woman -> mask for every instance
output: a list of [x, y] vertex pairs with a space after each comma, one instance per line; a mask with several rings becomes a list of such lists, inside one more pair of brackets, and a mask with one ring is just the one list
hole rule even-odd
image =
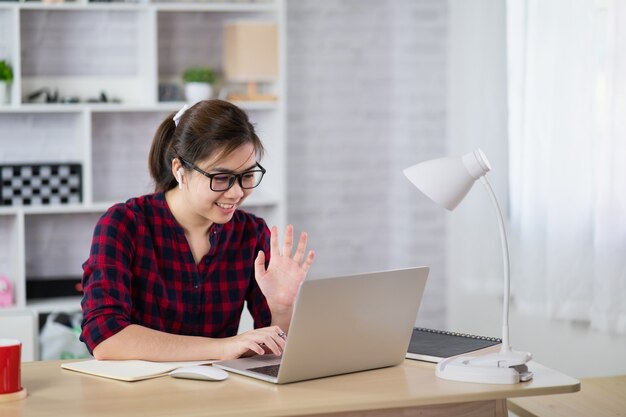
[[[158, 361], [229, 359], [251, 354], [282, 353], [296, 294], [314, 259], [313, 250], [306, 254], [307, 234], [302, 232], [293, 255], [293, 227], [287, 226], [281, 252], [276, 227], [270, 231], [263, 220], [238, 208], [262, 180], [265, 170], [256, 160], [262, 156], [263, 147], [245, 113], [231, 103], [219, 100], [207, 100], [169, 116], [160, 125], [155, 135], [149, 155], [150, 172], [155, 184], [155, 193], [139, 197], [111, 207], [100, 219], [95, 227], [90, 256], [83, 266], [83, 322], [81, 338], [96, 359], [140, 359]], [[254, 320], [254, 330], [236, 335], [245, 300]]]

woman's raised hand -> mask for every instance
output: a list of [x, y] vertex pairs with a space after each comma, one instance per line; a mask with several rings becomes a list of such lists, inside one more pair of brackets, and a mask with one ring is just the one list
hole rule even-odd
[[276, 226], [272, 227], [270, 247], [271, 253], [269, 265], [265, 269], [265, 255], [261, 250], [255, 261], [255, 275], [257, 282], [267, 301], [272, 313], [290, 312], [293, 306], [300, 285], [305, 279], [314, 259], [314, 251], [310, 250], [306, 256], [307, 236], [306, 232], [301, 233], [295, 252], [292, 257], [293, 245], [293, 225], [287, 225], [282, 250], [280, 251], [278, 239], [278, 230]]

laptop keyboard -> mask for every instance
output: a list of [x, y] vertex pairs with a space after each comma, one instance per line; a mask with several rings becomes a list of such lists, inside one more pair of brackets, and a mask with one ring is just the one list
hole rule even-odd
[[280, 364], [276, 364], [278, 365], [261, 366], [261, 367], [250, 368], [247, 370], [252, 371], [273, 377], [277, 377], [278, 375]]

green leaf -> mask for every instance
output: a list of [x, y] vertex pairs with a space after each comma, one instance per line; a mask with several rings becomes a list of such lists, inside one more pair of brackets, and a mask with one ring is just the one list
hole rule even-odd
[[185, 70], [183, 74], [183, 82], [201, 82], [213, 84], [217, 81], [217, 76], [214, 70], [210, 68], [206, 67], [193, 67]]
[[8, 63], [8, 62], [4, 60], [0, 60], [0, 81], [12, 82], [13, 78], [13, 72], [11, 67]]

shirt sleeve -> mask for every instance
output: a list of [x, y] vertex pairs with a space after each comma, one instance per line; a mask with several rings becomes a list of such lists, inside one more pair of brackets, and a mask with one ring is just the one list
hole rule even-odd
[[[271, 325], [271, 313], [265, 297], [261, 291], [256, 281], [254, 269], [253, 267], [250, 288], [246, 300], [249, 311], [254, 321], [254, 328], [261, 328]], [[265, 222], [261, 219], [257, 218], [256, 226], [257, 230], [256, 234], [257, 238], [253, 262], [258, 254], [262, 249], [265, 255], [266, 269], [269, 264], [270, 256], [270, 231]]]
[[99, 220], [95, 228], [89, 257], [83, 265], [83, 288], [84, 294], [81, 303], [83, 313], [82, 330], [80, 339], [84, 342], [91, 353], [98, 344], [120, 331], [130, 324], [131, 310], [131, 266], [133, 257], [134, 247], [132, 236], [136, 234], [137, 227], [132, 212], [123, 205], [111, 207]]

